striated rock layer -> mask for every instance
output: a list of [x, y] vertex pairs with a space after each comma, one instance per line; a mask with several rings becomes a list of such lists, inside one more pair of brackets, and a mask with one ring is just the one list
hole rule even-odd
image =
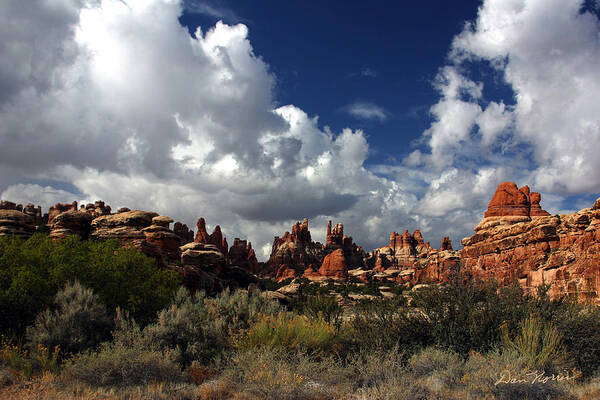
[[512, 183], [505, 183], [500, 185], [492, 200], [483, 220], [476, 226], [474, 236], [463, 239], [461, 257], [464, 272], [470, 277], [478, 279], [495, 279], [504, 284], [508, 284], [516, 280], [527, 290], [531, 291], [541, 284], [551, 284], [550, 293], [555, 296], [577, 294], [580, 299], [597, 301], [600, 288], [600, 215], [599, 202], [594, 206], [569, 215], [550, 215], [539, 208], [540, 194], [531, 193], [532, 205], [530, 215], [524, 215], [521, 211], [499, 216], [489, 212], [499, 193], [507, 187], [517, 187]]
[[30, 237], [35, 232], [36, 228], [34, 224], [34, 219], [30, 216], [20, 211], [9, 209], [0, 209], [0, 236], [14, 235], [26, 238]]

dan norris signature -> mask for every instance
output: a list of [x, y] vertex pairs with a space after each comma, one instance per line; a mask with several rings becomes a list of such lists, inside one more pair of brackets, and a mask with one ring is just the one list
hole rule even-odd
[[544, 371], [539, 372], [538, 370], [519, 376], [513, 376], [510, 371], [504, 372], [496, 382], [495, 386], [502, 384], [531, 384], [540, 383], [544, 384], [553, 381], [557, 382], [575, 380], [579, 375], [579, 373], [571, 373], [546, 375]]

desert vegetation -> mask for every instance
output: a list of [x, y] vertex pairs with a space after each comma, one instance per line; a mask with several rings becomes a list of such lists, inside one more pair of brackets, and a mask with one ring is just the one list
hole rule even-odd
[[[203, 292], [190, 293], [181, 286], [179, 275], [159, 267], [156, 261], [132, 249], [121, 248], [117, 242], [82, 241], [75, 236], [56, 242], [38, 233], [28, 240], [0, 237], [0, 398], [89, 399], [508, 399], [594, 399], [600, 396], [600, 309], [571, 298], [550, 299], [547, 286], [541, 286], [535, 295], [526, 295], [518, 285], [501, 287], [493, 282], [454, 283], [416, 288], [386, 285], [393, 296], [381, 296], [378, 285], [296, 282], [299, 286], [293, 300], [284, 305], [270, 298], [268, 289], [275, 289], [290, 283], [265, 282], [247, 290], [225, 291], [211, 298]], [[344, 301], [355, 295], [350, 307]]]

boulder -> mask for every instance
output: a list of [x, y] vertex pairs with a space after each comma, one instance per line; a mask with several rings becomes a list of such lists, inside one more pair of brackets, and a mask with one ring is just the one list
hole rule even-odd
[[59, 214], [54, 217], [50, 226], [50, 237], [54, 239], [61, 239], [71, 235], [79, 235], [82, 239], [87, 239], [91, 230], [91, 224], [93, 217], [91, 214], [85, 211], [70, 210]]
[[337, 249], [325, 257], [321, 266], [319, 270], [319, 274], [325, 278], [341, 280], [347, 280], [349, 276], [348, 271], [348, 267], [345, 260], [344, 253], [342, 249]]
[[48, 213], [48, 224], [52, 224], [54, 218], [58, 215], [64, 212], [69, 211], [77, 211], [78, 207], [77, 206], [77, 202], [75, 201], [71, 203], [57, 203], [53, 206], [50, 207]]
[[118, 239], [123, 242], [134, 241], [141, 241], [145, 239], [145, 235], [141, 230], [152, 225], [152, 219], [160, 214], [153, 212], [135, 210], [117, 214], [101, 216], [93, 220], [91, 224], [91, 237], [101, 240], [114, 239]]
[[0, 236], [16, 235], [21, 237], [28, 238], [35, 232], [36, 228], [34, 224], [34, 219], [29, 215], [15, 209], [8, 209], [0, 209]]
[[181, 255], [181, 261], [183, 268], [184, 283], [190, 290], [204, 290], [212, 294], [220, 291], [227, 287], [232, 289], [237, 288], [246, 288], [250, 285], [258, 283], [258, 279], [253, 275], [241, 268], [227, 265], [227, 261], [225, 256], [218, 247], [210, 244], [191, 242], [180, 247]]
[[142, 229], [148, 249], [146, 253], [151, 256], [158, 257], [166, 256], [171, 259], [179, 259], [179, 248], [181, 245], [181, 238], [169, 229], [169, 221], [173, 222], [171, 218], [162, 216], [152, 218], [153, 225]]

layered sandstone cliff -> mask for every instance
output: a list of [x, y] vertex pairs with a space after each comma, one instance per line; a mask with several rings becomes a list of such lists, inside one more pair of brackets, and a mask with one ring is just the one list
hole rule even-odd
[[516, 186], [512, 181], [500, 184], [490, 203], [484, 218], [475, 228], [475, 234], [462, 240], [461, 259], [464, 273], [475, 279], [495, 279], [504, 284], [508, 284], [516, 280], [526, 289], [531, 291], [541, 284], [551, 284], [550, 293], [556, 296], [566, 294], [570, 295], [575, 294], [581, 299], [598, 299], [600, 284], [600, 203], [572, 214], [562, 215], [550, 215], [539, 207], [541, 196], [536, 193], [529, 194], [529, 188], [515, 190]]

